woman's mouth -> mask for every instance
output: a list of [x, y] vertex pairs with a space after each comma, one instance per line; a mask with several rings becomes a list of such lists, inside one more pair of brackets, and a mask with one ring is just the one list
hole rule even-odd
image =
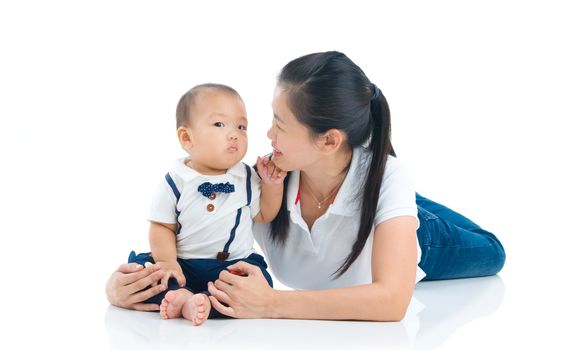
[[238, 146], [234, 145], [232, 145], [228, 147], [227, 150], [230, 153], [234, 153], [238, 151]]
[[272, 157], [278, 157], [282, 156], [283, 153], [274, 147], [273, 148], [273, 152]]

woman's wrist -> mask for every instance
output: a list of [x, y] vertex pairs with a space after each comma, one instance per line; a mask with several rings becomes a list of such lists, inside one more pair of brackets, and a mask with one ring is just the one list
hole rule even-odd
[[273, 289], [271, 294], [270, 299], [268, 306], [267, 315], [268, 318], [282, 318], [279, 310], [281, 310], [280, 307], [282, 300], [284, 292], [279, 290]]

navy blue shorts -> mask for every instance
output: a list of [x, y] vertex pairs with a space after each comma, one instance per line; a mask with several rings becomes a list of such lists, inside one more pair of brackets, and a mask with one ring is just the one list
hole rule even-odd
[[[259, 267], [269, 284], [273, 287], [273, 282], [271, 277], [267, 271], [267, 265], [263, 257], [258, 254], [254, 253], [243, 259], [226, 260], [208, 259], [176, 259], [181, 267], [186, 279], [186, 287], [180, 287], [175, 278], [170, 278], [168, 282], [168, 289], [146, 300], [145, 303], [153, 303], [160, 304], [167, 292], [173, 290], [184, 288], [194, 293], [203, 293], [208, 295], [208, 282], [213, 282], [218, 279], [220, 272], [239, 261], [243, 261]], [[143, 265], [147, 262], [155, 263], [150, 253], [143, 253], [137, 254], [133, 251], [129, 254], [128, 263], [136, 263]], [[225, 318], [226, 316], [222, 315], [212, 308], [209, 318]]]

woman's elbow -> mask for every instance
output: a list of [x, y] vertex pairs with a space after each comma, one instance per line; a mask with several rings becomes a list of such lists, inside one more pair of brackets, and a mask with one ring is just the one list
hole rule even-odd
[[385, 298], [387, 303], [381, 303], [373, 308], [373, 315], [372, 319], [375, 321], [390, 322], [399, 322], [403, 320], [407, 312], [408, 307], [411, 300], [411, 293], [409, 297], [400, 294], [391, 294]]
[[407, 307], [392, 307], [387, 310], [382, 309], [377, 309], [373, 312], [372, 321], [383, 322], [399, 322], [403, 320], [406, 314]]
[[413, 295], [413, 285], [411, 289], [401, 291], [395, 294], [391, 303], [392, 307], [392, 321], [398, 322], [403, 320], [406, 314]]
[[406, 314], [407, 310], [407, 306], [403, 307], [396, 307], [392, 312], [391, 322], [399, 322], [403, 320]]

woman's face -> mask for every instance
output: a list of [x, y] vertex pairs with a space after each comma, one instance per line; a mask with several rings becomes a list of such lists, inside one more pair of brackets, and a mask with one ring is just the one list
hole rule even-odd
[[305, 169], [316, 162], [318, 158], [318, 150], [310, 135], [309, 131], [307, 127], [299, 123], [289, 107], [288, 100], [289, 96], [286, 90], [278, 85], [275, 89], [272, 105], [273, 111], [273, 116], [272, 125], [267, 134], [272, 143], [273, 151], [272, 161], [280, 168], [286, 171], [301, 170]]

